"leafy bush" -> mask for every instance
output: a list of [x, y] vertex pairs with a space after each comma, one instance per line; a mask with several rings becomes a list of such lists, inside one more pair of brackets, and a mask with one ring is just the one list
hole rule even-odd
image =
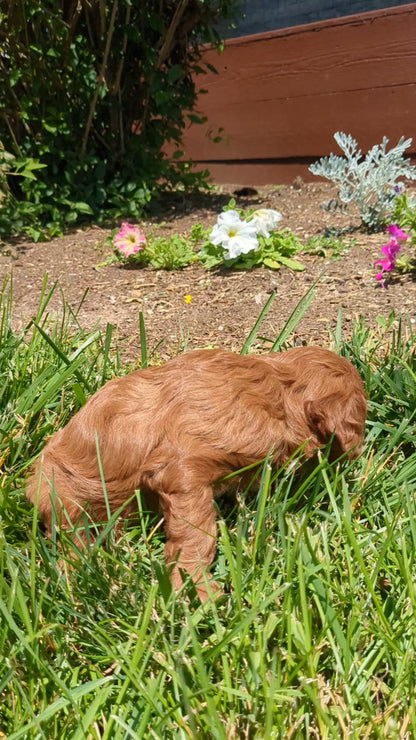
[[358, 207], [363, 225], [369, 230], [378, 230], [382, 228], [392, 209], [394, 200], [399, 191], [395, 186], [399, 178], [416, 180], [416, 170], [403, 155], [405, 150], [410, 146], [412, 139], [401, 138], [394, 148], [387, 151], [388, 138], [384, 137], [381, 144], [373, 146], [363, 159], [357, 142], [352, 136], [338, 131], [333, 136], [345, 156], [331, 154], [310, 165], [309, 169], [313, 174], [327, 178], [339, 186], [339, 198], [342, 203], [354, 202]]
[[[174, 3], [168, 0], [93, 0], [88, 3], [69, 3], [64, 0], [29, 0], [23, 3], [2, 3], [0, 11], [0, 112], [4, 125], [2, 135], [3, 148], [16, 158], [15, 167], [21, 162], [35, 162], [39, 168], [36, 179], [25, 176], [13, 179], [3, 197], [1, 207], [9, 216], [0, 220], [0, 235], [24, 230], [34, 237], [52, 233], [83, 218], [104, 219], [107, 215], [138, 217], [154, 191], [164, 183], [174, 187], [178, 182], [188, 187], [202, 178], [190, 174], [189, 165], [179, 161], [182, 130], [188, 121], [200, 121], [194, 111], [197, 98], [195, 76], [206, 71], [200, 60], [202, 43], [208, 41], [218, 46], [219, 39], [213, 28], [217, 19], [230, 17], [237, 0], [197, 0]], [[166, 141], [177, 150], [170, 161], [162, 152]]]

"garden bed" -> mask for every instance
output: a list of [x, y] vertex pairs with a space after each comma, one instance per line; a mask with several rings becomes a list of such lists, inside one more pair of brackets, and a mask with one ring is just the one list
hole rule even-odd
[[[159, 212], [143, 224], [144, 231], [165, 235], [187, 233], [193, 224], [200, 222], [205, 227], [215, 223], [216, 216], [231, 197], [235, 197], [239, 208], [274, 208], [282, 213], [281, 227], [288, 227], [303, 241], [326, 230], [352, 229], [343, 235], [345, 249], [323, 255], [302, 254], [298, 256], [305, 268], [303, 272], [293, 272], [283, 267], [279, 270], [254, 269], [249, 272], [219, 269], [207, 271], [197, 263], [178, 271], [169, 272], [116, 264], [100, 266], [111, 253], [106, 241], [110, 231], [96, 227], [80, 230], [45, 243], [17, 242], [4, 250], [0, 258], [0, 276], [13, 272], [14, 320], [16, 325], [27, 322], [35, 313], [45, 272], [50, 283], [58, 280], [69, 303], [76, 309], [88, 288], [78, 316], [81, 326], [88, 327], [109, 322], [116, 326], [119, 336], [127, 339], [128, 357], [132, 360], [140, 351], [139, 312], [143, 311], [149, 350], [156, 346], [159, 358], [170, 356], [186, 343], [189, 348], [214, 345], [236, 350], [240, 349], [263, 306], [273, 291], [275, 298], [262, 325], [260, 336], [274, 339], [300, 299], [318, 278], [315, 298], [296, 330], [296, 339], [317, 344], [328, 342], [328, 330], [335, 329], [340, 308], [344, 335], [348, 336], [352, 320], [364, 315], [366, 326], [375, 328], [379, 315], [387, 319], [392, 310], [416, 322], [416, 284], [412, 275], [395, 273], [384, 290], [375, 282], [373, 263], [380, 255], [380, 246], [388, 241], [383, 233], [369, 235], [359, 230], [359, 218], [353, 211], [348, 215], [322, 210], [322, 204], [336, 197], [336, 189], [325, 183], [305, 184], [300, 181], [288, 186], [259, 188], [252, 193], [235, 196], [238, 186], [223, 186], [209, 194], [191, 198], [180, 197], [159, 205]], [[57, 291], [50, 302], [51, 311], [60, 311], [62, 296]]]

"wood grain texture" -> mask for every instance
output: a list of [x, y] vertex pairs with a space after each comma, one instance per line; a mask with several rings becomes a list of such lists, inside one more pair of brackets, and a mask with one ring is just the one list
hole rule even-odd
[[[262, 184], [266, 175], [273, 178], [270, 182], [287, 181], [299, 161], [299, 173], [311, 180], [304, 159], [312, 161], [337, 149], [333, 137], [334, 131], [343, 130], [358, 139], [361, 149], [365, 151], [386, 135], [393, 146], [402, 135], [411, 136], [415, 133], [416, 109], [416, 3], [275, 32], [230, 40], [221, 56], [210, 50], [204, 55], [204, 61], [215, 66], [219, 74], [199, 78], [206, 93], [200, 97], [199, 111], [208, 119], [207, 125], [190, 125], [184, 136], [185, 154], [209, 169], [221, 182], [231, 182], [235, 178], [219, 176], [228, 163], [238, 167], [240, 183]], [[256, 167], [261, 172], [260, 181], [256, 181]], [[222, 140], [214, 144], [219, 129]], [[416, 140], [410, 152], [416, 155]]]

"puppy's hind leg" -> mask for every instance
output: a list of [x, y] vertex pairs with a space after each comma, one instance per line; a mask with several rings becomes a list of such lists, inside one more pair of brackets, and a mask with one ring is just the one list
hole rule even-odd
[[208, 597], [209, 593], [215, 594], [219, 588], [212, 580], [206, 588], [206, 580], [209, 576], [208, 571], [215, 554], [217, 528], [212, 489], [208, 486], [200, 486], [191, 493], [181, 492], [160, 494], [160, 501], [165, 521], [165, 530], [167, 538], [165, 549], [165, 555], [167, 563], [174, 563], [170, 576], [171, 583], [175, 589], [179, 589], [182, 584], [181, 570], [188, 571], [194, 582], [198, 596], [202, 602]]

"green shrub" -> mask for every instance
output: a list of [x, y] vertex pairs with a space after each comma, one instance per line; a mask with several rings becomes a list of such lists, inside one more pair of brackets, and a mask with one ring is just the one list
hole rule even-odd
[[[37, 238], [85, 218], [101, 219], [107, 216], [138, 216], [156, 188], [164, 183], [189, 185], [199, 181], [180, 160], [181, 134], [187, 122], [200, 120], [194, 111], [197, 98], [195, 76], [207, 70], [201, 62], [201, 45], [208, 40], [219, 47], [219, 37], [212, 28], [216, 20], [229, 17], [236, 0], [197, 0], [174, 3], [169, 0], [92, 0], [88, 4], [46, 0], [30, 0], [24, 3], [1, 3], [0, 10], [1, 63], [0, 68], [0, 113], [3, 123], [2, 142], [6, 151], [21, 161], [30, 161], [43, 168], [38, 170], [36, 179], [25, 177], [13, 178], [0, 206], [9, 217], [0, 219], [0, 234], [24, 231]], [[170, 161], [162, 152], [167, 141], [176, 152]]]

